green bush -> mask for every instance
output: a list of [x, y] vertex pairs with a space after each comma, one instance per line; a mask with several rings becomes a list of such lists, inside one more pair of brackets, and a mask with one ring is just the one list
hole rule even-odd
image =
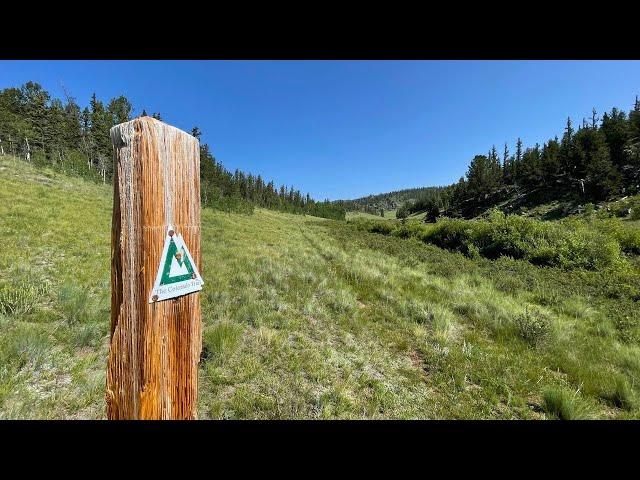
[[616, 240], [619, 244], [622, 251], [628, 254], [640, 254], [640, 229], [626, 222], [624, 222], [618, 218], [608, 218], [593, 223], [592, 226], [602, 234], [610, 237]]
[[374, 233], [378, 233], [386, 235], [390, 234], [394, 229], [395, 228], [393, 224], [390, 222], [387, 221], [383, 222], [374, 222], [370, 227], [370, 231]]
[[593, 217], [595, 214], [595, 205], [592, 203], [587, 203], [584, 208], [584, 216], [588, 218]]
[[403, 223], [390, 233], [393, 235], [401, 238], [418, 237], [424, 230], [424, 225], [414, 221]]
[[538, 346], [544, 343], [549, 338], [551, 330], [551, 325], [549, 319], [538, 312], [534, 312], [526, 310], [524, 314], [520, 315], [515, 318], [514, 322], [518, 336], [533, 346]]
[[611, 214], [616, 217], [625, 217], [629, 216], [632, 220], [636, 220], [640, 219], [640, 196], [636, 195], [617, 202], [612, 203], [608, 208]]
[[426, 243], [433, 244], [441, 248], [460, 252], [472, 258], [479, 256], [494, 259], [504, 256], [527, 260], [537, 265], [561, 267], [567, 269], [581, 268], [591, 270], [619, 267], [626, 263], [621, 251], [632, 253], [640, 252], [640, 232], [629, 228], [624, 228], [617, 219], [586, 221], [582, 219], [573, 218], [558, 222], [546, 222], [531, 218], [505, 214], [495, 209], [483, 220], [440, 219], [436, 224], [427, 225], [415, 223], [408, 223], [404, 225], [380, 227], [370, 227], [369, 231], [397, 236], [402, 238], [415, 237]]

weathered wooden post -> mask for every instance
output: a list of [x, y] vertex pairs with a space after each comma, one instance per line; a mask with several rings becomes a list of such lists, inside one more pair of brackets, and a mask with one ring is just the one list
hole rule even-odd
[[141, 117], [113, 127], [110, 132], [114, 150], [114, 201], [112, 226], [111, 301], [111, 337], [106, 386], [107, 418], [112, 419], [196, 419], [198, 366], [202, 343], [201, 338], [200, 293], [202, 282], [198, 269], [201, 265], [200, 218], [199, 144], [197, 139], [176, 128], [149, 117]]

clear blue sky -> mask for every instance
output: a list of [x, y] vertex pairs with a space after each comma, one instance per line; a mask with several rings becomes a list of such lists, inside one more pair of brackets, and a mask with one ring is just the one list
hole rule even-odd
[[512, 151], [519, 135], [527, 146], [561, 135], [567, 115], [578, 124], [595, 107], [599, 113], [616, 106], [629, 111], [636, 94], [640, 94], [640, 61], [206, 61], [0, 61], [0, 88], [19, 85], [29, 80], [37, 81], [56, 96], [62, 97], [63, 84], [83, 107], [94, 91], [103, 101], [123, 93], [133, 102], [135, 113], [160, 111], [164, 121], [188, 131], [195, 125], [200, 127], [216, 158], [231, 170], [238, 168], [300, 189], [318, 199], [351, 198], [410, 187], [449, 184], [463, 175], [473, 154], [484, 153], [495, 143], [500, 153], [506, 140]]

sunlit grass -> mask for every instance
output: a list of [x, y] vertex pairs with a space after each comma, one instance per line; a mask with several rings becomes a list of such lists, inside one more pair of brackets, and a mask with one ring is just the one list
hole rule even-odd
[[[640, 313], [633, 286], [624, 277], [537, 267], [523, 260], [470, 258], [410, 239], [357, 231], [350, 224], [257, 209], [253, 215], [229, 214], [206, 209], [202, 212], [203, 289], [202, 293], [203, 351], [200, 367], [199, 417], [211, 418], [639, 418], [640, 377]], [[10, 248], [0, 250], [0, 418], [104, 418], [104, 380], [109, 330], [109, 278], [111, 189], [0, 158], [0, 225]]]

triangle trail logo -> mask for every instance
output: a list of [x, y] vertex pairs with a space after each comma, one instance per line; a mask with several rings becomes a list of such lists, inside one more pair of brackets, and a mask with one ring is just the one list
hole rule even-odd
[[149, 303], [165, 300], [195, 292], [202, 289], [203, 281], [199, 273], [191, 255], [181, 235], [175, 233], [171, 225], [169, 225], [154, 286], [150, 296]]

